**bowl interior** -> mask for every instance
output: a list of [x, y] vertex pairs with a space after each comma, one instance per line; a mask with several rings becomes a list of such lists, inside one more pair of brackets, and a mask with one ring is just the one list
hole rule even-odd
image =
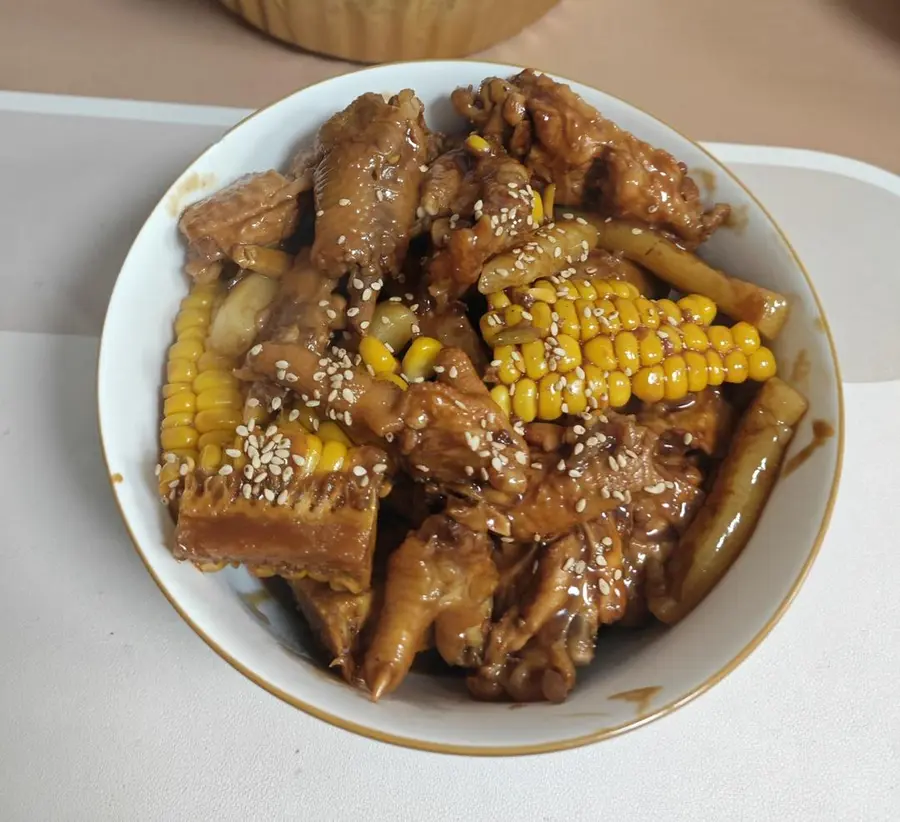
[[734, 226], [720, 230], [702, 252], [709, 261], [731, 273], [788, 294], [793, 301], [790, 319], [774, 347], [783, 376], [807, 395], [811, 407], [790, 448], [793, 455], [812, 441], [811, 421], [824, 419], [837, 431], [794, 472], [779, 481], [750, 545], [726, 577], [688, 619], [670, 630], [610, 631], [601, 637], [594, 666], [580, 671], [578, 685], [564, 705], [510, 706], [470, 702], [462, 680], [412, 674], [398, 693], [376, 705], [328, 674], [310, 654], [311, 645], [297, 615], [242, 569], [207, 575], [172, 559], [169, 549], [173, 526], [156, 493], [153, 471], [158, 451], [159, 388], [176, 309], [188, 286], [182, 272], [185, 252], [176, 229], [177, 215], [186, 205], [247, 172], [284, 166], [298, 145], [310, 142], [320, 123], [363, 91], [390, 92], [412, 86], [426, 105], [430, 125], [447, 130], [464, 127], [449, 105], [449, 91], [491, 75], [509, 76], [519, 68], [474, 62], [437, 61], [383, 66], [340, 77], [299, 92], [252, 116], [204, 153], [172, 186], [142, 228], [123, 266], [108, 308], [99, 364], [99, 409], [102, 440], [109, 468], [124, 478], [112, 486], [132, 537], [153, 576], [182, 615], [226, 659], [268, 690], [319, 716], [367, 735], [436, 750], [513, 753], [566, 747], [636, 725], [696, 695], [733, 668], [773, 624], [801, 582], [823, 534], [837, 486], [843, 425], [837, 364], [821, 308], [801, 266], [768, 216], [740, 184], [699, 147], [642, 111], [594, 89], [572, 83], [573, 87], [606, 115], [650, 143], [668, 150], [694, 170], [708, 198], [732, 203], [738, 216]]

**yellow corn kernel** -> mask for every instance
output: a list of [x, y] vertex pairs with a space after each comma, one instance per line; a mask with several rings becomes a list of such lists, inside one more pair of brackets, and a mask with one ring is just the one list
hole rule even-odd
[[590, 280], [579, 280], [574, 282], [575, 287], [581, 299], [588, 300], [592, 302], [596, 301], [598, 297], [597, 291]]
[[613, 281], [597, 277], [592, 279], [592, 283], [597, 293], [597, 300], [607, 300], [616, 296], [616, 293], [611, 285]]
[[600, 324], [593, 311], [593, 303], [586, 299], [580, 299], [575, 301], [575, 305], [579, 320], [580, 326], [580, 340], [587, 341], [592, 339], [600, 333]]
[[759, 332], [753, 325], [745, 322], [739, 322], [731, 327], [731, 332], [734, 343], [744, 354], [748, 356], [758, 350], [761, 344]]
[[725, 381], [725, 372], [724, 363], [722, 357], [717, 351], [711, 349], [706, 352], [705, 356], [707, 364], [708, 380], [709, 386], [719, 386]]
[[230, 407], [236, 409], [242, 408], [243, 399], [240, 392], [234, 389], [222, 388], [212, 388], [196, 395], [196, 407], [197, 411], [202, 411], [218, 407]]
[[183, 413], [194, 412], [196, 407], [196, 398], [193, 392], [189, 391], [181, 391], [173, 394], [164, 400], [163, 407], [163, 412], [164, 416], [168, 416], [179, 413]]
[[609, 403], [611, 407], [618, 408], [627, 404], [631, 396], [631, 381], [622, 371], [616, 370], [609, 373], [607, 380], [608, 384], [609, 398]]
[[301, 456], [305, 459], [303, 467], [308, 475], [315, 472], [321, 459], [324, 446], [321, 439], [318, 436], [310, 435], [305, 438], [305, 449]]
[[563, 280], [555, 286], [557, 297], [559, 299], [567, 299], [573, 301], [579, 298], [579, 294], [577, 289], [571, 281], [567, 280]]
[[543, 203], [541, 196], [537, 191], [533, 191], [533, 200], [532, 219], [535, 226], [539, 226], [543, 223], [545, 214]]
[[201, 434], [217, 430], [233, 430], [242, 423], [242, 417], [239, 410], [228, 407], [217, 407], [198, 412], [195, 417], [194, 425]]
[[662, 342], [654, 331], [648, 331], [639, 341], [639, 352], [640, 362], [642, 366], [652, 366], [661, 362], [664, 356], [664, 351]]
[[508, 388], [502, 385], [498, 385], [491, 388], [490, 395], [494, 401], [508, 418], [511, 413], [511, 399]]
[[696, 351], [686, 351], [683, 356], [687, 367], [687, 391], [694, 393], [702, 391], [707, 387], [708, 381], [708, 367], [706, 358], [704, 354]]
[[185, 308], [178, 312], [175, 322], [175, 332], [178, 335], [190, 328], [207, 328], [210, 323], [210, 313], [207, 309]]
[[613, 342], [617, 362], [620, 368], [627, 374], [632, 373], [640, 367], [640, 353], [638, 340], [634, 333], [630, 331], [623, 331], [616, 335]]
[[224, 372], [230, 376], [235, 363], [232, 358], [207, 350], [198, 358], [198, 368], [201, 374], [209, 372]]
[[511, 304], [505, 308], [503, 313], [504, 323], [506, 327], [513, 327], [522, 322], [526, 309], [522, 306], [518, 304]]
[[205, 433], [200, 436], [197, 445], [198, 449], [202, 450], [209, 445], [216, 445], [222, 447], [232, 447], [235, 443], [235, 435], [233, 429], [224, 429]]
[[443, 346], [438, 340], [428, 337], [418, 337], [412, 343], [403, 359], [402, 368], [403, 374], [409, 382], [430, 378], [434, 373], [434, 367], [437, 356]]
[[365, 364], [377, 375], [383, 373], [395, 373], [399, 367], [399, 362], [388, 349], [382, 341], [371, 335], [366, 335], [359, 342], [359, 352]]
[[398, 375], [390, 373], [384, 373], [377, 375], [376, 379], [392, 383], [402, 390], [404, 391], [408, 390], [408, 383], [403, 378]]
[[520, 349], [524, 365], [525, 373], [531, 380], [540, 380], [548, 371], [548, 366], [547, 357], [543, 340], [537, 340], [522, 344]]
[[640, 325], [640, 315], [636, 307], [633, 299], [619, 297], [614, 302], [622, 329], [629, 331], [637, 329]]
[[625, 280], [610, 280], [609, 283], [611, 289], [617, 297], [625, 299], [633, 299], [639, 295], [638, 289]]
[[680, 324], [683, 319], [682, 311], [676, 303], [669, 299], [661, 299], [656, 301], [656, 305], [661, 317], [661, 325], [664, 323], [672, 324], [671, 320], [676, 324]]
[[489, 310], [495, 311], [499, 311], [506, 308], [511, 304], [511, 300], [504, 292], [500, 291], [491, 294], [487, 296], [487, 303]]
[[616, 368], [618, 364], [613, 343], [611, 338], [607, 336], [598, 336], [584, 345], [584, 355], [590, 363], [606, 371], [610, 371]]
[[722, 326], [713, 326], [708, 329], [707, 334], [711, 345], [715, 350], [724, 355], [735, 347], [730, 328]]
[[584, 366], [586, 378], [586, 393], [590, 391], [590, 395], [600, 406], [604, 406], [608, 399], [608, 388], [605, 370], [594, 365], [588, 364]]
[[681, 326], [681, 332], [683, 345], [685, 349], [700, 352], [705, 352], [709, 347], [709, 340], [705, 331], [696, 323], [690, 322]]
[[320, 439], [325, 443], [333, 441], [343, 443], [347, 448], [351, 447], [353, 443], [341, 427], [336, 423], [332, 421], [325, 421], [320, 424], [317, 432]]
[[548, 302], [536, 302], [531, 306], [532, 324], [535, 328], [539, 329], [542, 335], [548, 335], [553, 320], [552, 316], [553, 310], [551, 306]]
[[491, 154], [491, 146], [484, 138], [477, 134], [471, 134], [465, 141], [466, 148], [475, 155]]
[[166, 399], [180, 393], [188, 392], [193, 394], [193, 392], [190, 384], [180, 383], [174, 384], [165, 384], [162, 389], [162, 397]]
[[538, 392], [538, 416], [545, 420], [553, 420], [562, 415], [562, 393], [561, 386], [562, 378], [555, 374], [549, 374], [541, 379]]
[[684, 357], [678, 355], [665, 358], [663, 364], [663, 368], [665, 376], [665, 398], [668, 400], [679, 400], [686, 396], [688, 391], [687, 382], [687, 366]]
[[558, 316], [557, 320], [560, 332], [578, 340], [581, 327], [573, 299], [559, 299], [555, 305], [555, 310]]
[[640, 316], [640, 325], [645, 328], [653, 330], [657, 329], [660, 324], [660, 319], [659, 312], [655, 304], [650, 300], [642, 296], [635, 298], [634, 304]]
[[193, 412], [182, 412], [169, 415], [164, 417], [161, 424], [161, 429], [174, 428], [182, 426], [191, 426], [193, 423], [194, 416]]
[[199, 394], [209, 390], [236, 389], [240, 382], [234, 377], [230, 371], [220, 370], [201, 370], [201, 372], [194, 380], [192, 386], [195, 393]]
[[183, 359], [192, 362], [197, 362], [204, 350], [202, 342], [197, 339], [187, 339], [174, 342], [170, 347], [168, 353], [168, 358], [171, 363], [172, 360]]
[[749, 374], [749, 365], [747, 356], [741, 350], [733, 350], [726, 354], [724, 360], [726, 381], [730, 383], [743, 383], [747, 378]]
[[611, 301], [604, 299], [597, 302], [595, 308], [602, 318], [599, 322], [605, 333], [614, 334], [621, 330], [622, 324], [615, 306]]
[[209, 444], [201, 448], [199, 456], [199, 466], [202, 470], [209, 471], [217, 471], [222, 464], [222, 449], [217, 444]]
[[323, 441], [321, 457], [318, 463], [317, 470], [320, 473], [339, 471], [343, 468], [348, 452], [348, 448], [344, 443], [335, 440]]
[[662, 366], [656, 365], [643, 368], [633, 377], [632, 388], [634, 395], [644, 402], [651, 403], [661, 402], [665, 396], [665, 375]]
[[543, 302], [554, 304], [557, 299], [556, 291], [552, 284], [548, 287], [540, 287], [536, 284], [533, 285], [514, 289], [514, 293], [519, 299], [527, 301], [528, 303]]
[[516, 356], [521, 357], [516, 350], [515, 346], [509, 345], [495, 347], [493, 354], [494, 360], [500, 363], [497, 367], [497, 375], [501, 382], [507, 385], [511, 385], [519, 379], [522, 374], [522, 372], [517, 361]]
[[526, 423], [530, 423], [537, 417], [538, 409], [538, 384], [532, 379], [524, 378], [517, 382], [514, 394], [511, 399], [513, 414]]
[[545, 214], [549, 216], [552, 220], [555, 202], [556, 184], [550, 183], [544, 190], [543, 198]]
[[553, 350], [554, 357], [557, 361], [557, 371], [562, 374], [565, 374], [580, 366], [582, 362], [582, 351], [577, 339], [566, 334], [559, 334], [557, 337], [557, 343]]
[[162, 466], [158, 477], [158, 481], [161, 492], [166, 493], [170, 490], [168, 486], [171, 482], [180, 480], [180, 464], [177, 460], [173, 462], [164, 462]]
[[181, 308], [207, 308], [211, 307], [219, 292], [217, 284], [194, 285], [189, 293], [181, 302]]
[[763, 381], [771, 377], [775, 376], [777, 368], [775, 359], [772, 350], [762, 346], [749, 355], [748, 359], [749, 375], [750, 379], [757, 381]]
[[161, 431], [160, 440], [163, 450], [168, 451], [179, 449], [193, 449], [197, 444], [199, 437], [198, 431], [194, 428], [189, 426], [181, 426], [181, 427], [165, 429]]
[[656, 332], [657, 336], [662, 340], [664, 349], [667, 355], [674, 354], [680, 354], [683, 350], [683, 345], [681, 336], [674, 327], [663, 327]]
[[191, 383], [197, 375], [197, 366], [195, 362], [181, 358], [167, 361], [167, 378], [170, 383]]
[[710, 298], [697, 294], [691, 294], [684, 297], [678, 301], [678, 305], [683, 313], [684, 317], [700, 325], [707, 326], [711, 325], [714, 320], [717, 313], [717, 306]]
[[563, 389], [563, 404], [569, 414], [582, 414], [587, 408], [588, 403], [585, 391], [585, 380], [573, 375], [569, 375], [566, 380], [566, 383]]
[[376, 306], [368, 332], [368, 336], [374, 336], [396, 352], [401, 352], [411, 340], [413, 333], [412, 329], [416, 322], [416, 315], [408, 306], [400, 302], [392, 301], [382, 301]]
[[208, 335], [208, 326], [190, 326], [176, 334], [176, 341], [198, 341], [202, 343], [205, 341]]
[[479, 323], [479, 327], [483, 340], [489, 345], [493, 345], [498, 334], [504, 330], [504, 324], [501, 316], [494, 312], [489, 311], [481, 316]]

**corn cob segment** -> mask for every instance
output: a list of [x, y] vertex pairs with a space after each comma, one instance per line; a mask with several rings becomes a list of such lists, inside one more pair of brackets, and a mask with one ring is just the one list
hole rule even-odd
[[491, 394], [503, 410], [527, 423], [536, 419], [553, 420], [565, 414], [580, 414], [609, 407], [621, 408], [634, 396], [645, 402], [673, 401], [716, 384], [766, 380], [777, 372], [773, 353], [761, 344], [758, 329], [742, 321], [731, 327], [711, 324], [718, 310], [713, 302], [702, 295], [689, 295], [677, 301], [642, 298], [635, 287], [627, 282], [596, 279], [555, 283], [544, 280], [488, 296], [489, 311], [480, 324], [486, 340], [494, 346], [493, 375], [497, 383]]

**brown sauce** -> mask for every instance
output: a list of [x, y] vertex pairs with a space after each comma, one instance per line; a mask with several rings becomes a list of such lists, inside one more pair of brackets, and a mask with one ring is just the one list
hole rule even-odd
[[701, 168], [699, 169], [691, 169], [690, 174], [699, 184], [709, 196], [713, 196], [717, 188], [717, 178], [715, 172], [708, 169]]
[[826, 329], [826, 327], [823, 317], [816, 315], [814, 322], [814, 326], [817, 331], [824, 333]]
[[121, 473], [116, 472], [112, 474], [110, 478], [113, 484], [118, 484], [122, 483], [124, 478]]
[[654, 697], [662, 690], [661, 686], [650, 686], [626, 691], [615, 694], [608, 697], [609, 700], [619, 700], [633, 703], [635, 706], [637, 718], [645, 715], [649, 712], [650, 704]]
[[750, 218], [749, 215], [749, 205], [742, 205], [738, 206], [733, 206], [728, 216], [723, 225], [728, 228], [733, 230], [737, 233], [741, 233], [748, 227]]
[[796, 386], [803, 386], [808, 380], [811, 369], [811, 362], [806, 349], [801, 349], [796, 356], [791, 368], [788, 382]]
[[166, 201], [166, 209], [170, 216], [177, 217], [185, 206], [185, 199], [196, 192], [202, 192], [212, 188], [216, 183], [216, 174], [192, 172], [183, 180], [169, 196]]
[[813, 432], [813, 438], [811, 442], [786, 462], [782, 474], [783, 477], [787, 477], [805, 463], [812, 455], [815, 451], [827, 442], [835, 433], [833, 426], [824, 420], [814, 420], [812, 424]]

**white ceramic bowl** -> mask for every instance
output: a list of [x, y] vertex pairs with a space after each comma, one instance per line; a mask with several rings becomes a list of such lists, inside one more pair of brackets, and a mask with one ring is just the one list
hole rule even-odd
[[171, 187], [141, 229], [123, 265], [108, 308], [100, 353], [98, 394], [101, 437], [113, 483], [113, 490], [139, 553], [162, 591], [192, 628], [229, 663], [272, 694], [324, 720], [374, 738], [428, 750], [472, 754], [520, 754], [563, 749], [612, 736], [663, 715], [700, 694], [736, 667], [771, 629], [798, 590], [822, 541], [837, 491], [844, 427], [840, 381], [834, 346], [813, 285], [784, 236], [766, 212], [737, 179], [697, 145], [648, 114], [602, 92], [572, 82], [573, 88], [610, 118], [652, 144], [667, 149], [696, 172], [699, 181], [715, 188], [715, 198], [734, 205], [742, 227], [720, 230], [704, 248], [704, 257], [731, 273], [790, 295], [791, 317], [774, 347], [784, 375], [809, 397], [810, 409], [790, 449], [794, 454], [810, 442], [812, 420], [826, 420], [837, 431], [800, 468], [778, 483], [750, 544], [723, 581], [687, 619], [672, 629], [651, 629], [602, 638], [594, 666], [580, 670], [576, 688], [564, 705], [539, 704], [512, 711], [509, 705], [471, 702], [462, 682], [412, 674], [396, 694], [376, 705], [321, 669], [308, 656], [295, 614], [267, 598], [259, 582], [240, 569], [206, 575], [173, 559], [169, 551], [173, 528], [167, 511], [159, 504], [153, 473], [158, 451], [159, 387], [177, 305], [186, 292], [183, 246], [175, 227], [182, 207], [248, 172], [283, 166], [299, 144], [309, 141], [324, 120], [364, 91], [389, 92], [412, 86], [426, 104], [429, 124], [441, 129], [460, 127], [448, 101], [451, 90], [491, 75], [512, 76], [519, 67], [464, 61], [438, 61], [380, 66], [336, 78], [298, 92], [248, 118], [200, 156]]

